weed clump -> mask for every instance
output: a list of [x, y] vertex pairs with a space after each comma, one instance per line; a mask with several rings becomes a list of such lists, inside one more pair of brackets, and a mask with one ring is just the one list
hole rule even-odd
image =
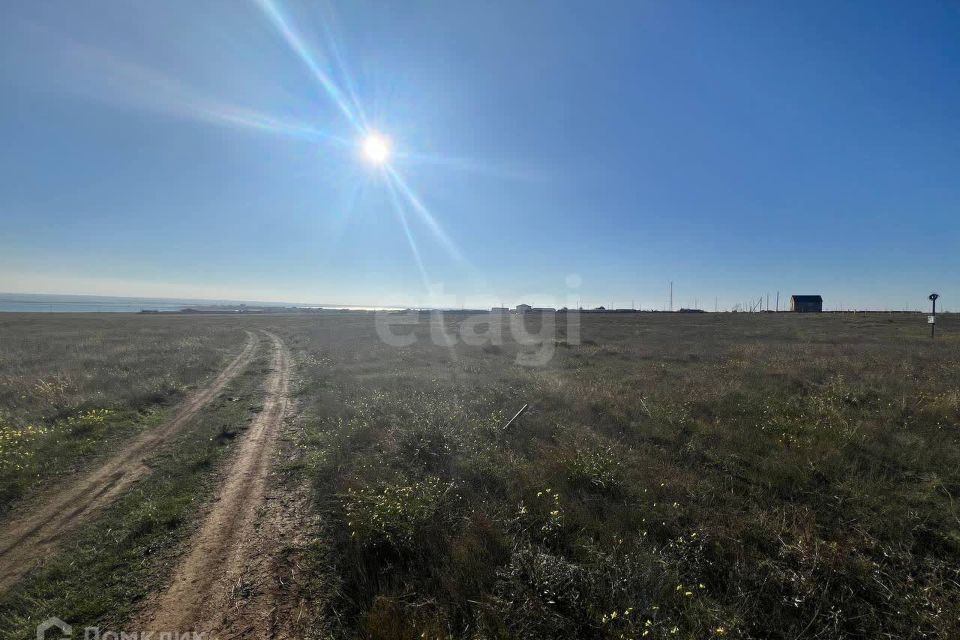
[[389, 484], [381, 486], [348, 490], [342, 498], [343, 510], [351, 536], [358, 544], [374, 546], [384, 545], [396, 548], [404, 548], [413, 543], [424, 527], [439, 514], [453, 486], [435, 477], [428, 477], [421, 480], [400, 484]]
[[600, 446], [588, 447], [580, 446], [575, 449], [574, 454], [568, 465], [568, 479], [572, 485], [597, 492], [612, 494], [620, 493], [624, 490], [621, 458], [612, 446]]

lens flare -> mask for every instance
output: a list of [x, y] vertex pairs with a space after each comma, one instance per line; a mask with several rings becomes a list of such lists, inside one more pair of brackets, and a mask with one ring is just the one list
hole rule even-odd
[[293, 24], [275, 3], [273, 0], [257, 0], [258, 4], [289, 45], [313, 74], [323, 88], [355, 129], [360, 130], [362, 125], [349, 99], [340, 88], [329, 69], [325, 68], [322, 58], [318, 56], [295, 28]]

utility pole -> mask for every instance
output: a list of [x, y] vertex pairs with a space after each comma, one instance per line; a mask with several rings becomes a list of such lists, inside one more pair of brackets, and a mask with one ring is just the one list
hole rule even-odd
[[779, 291], [777, 291], [776, 298], [776, 311], [779, 312]]
[[766, 311], [769, 312], [769, 306], [770, 296], [768, 292], [766, 295]]
[[673, 309], [673, 281], [670, 281], [670, 302], [669, 309], [672, 313]]

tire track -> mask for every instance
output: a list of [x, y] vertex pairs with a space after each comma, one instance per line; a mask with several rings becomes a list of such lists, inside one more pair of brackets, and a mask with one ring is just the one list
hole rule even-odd
[[[286, 347], [278, 336], [265, 331], [274, 348], [271, 372], [267, 380], [264, 407], [243, 437], [235, 457], [226, 469], [224, 479], [217, 497], [200, 528], [191, 540], [189, 549], [181, 560], [167, 589], [149, 600], [133, 628], [162, 632], [201, 632], [212, 638], [221, 637], [227, 630], [240, 624], [257, 637], [266, 637], [271, 621], [273, 603], [267, 601], [261, 606], [241, 611], [233, 607], [233, 601], [248, 575], [251, 559], [268, 556], [279, 542], [258, 527], [258, 513], [266, 502], [269, 475], [280, 432], [287, 414], [290, 383], [290, 364]], [[252, 585], [251, 590], [266, 585]]]
[[96, 470], [82, 477], [69, 479], [39, 505], [32, 505], [16, 510], [9, 521], [0, 528], [0, 593], [14, 584], [43, 558], [51, 553], [65, 534], [74, 530], [111, 503], [132, 484], [150, 472], [143, 459], [165, 441], [182, 430], [196, 414], [208, 404], [248, 365], [255, 355], [260, 339], [247, 330], [247, 341], [241, 353], [222, 370], [210, 385], [190, 396], [169, 421], [139, 435], [128, 445], [98, 466]]

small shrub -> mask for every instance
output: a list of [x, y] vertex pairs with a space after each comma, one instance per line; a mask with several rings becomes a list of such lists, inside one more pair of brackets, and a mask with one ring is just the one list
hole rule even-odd
[[573, 485], [594, 490], [603, 493], [616, 493], [622, 491], [622, 465], [619, 456], [612, 446], [578, 447], [568, 465], [568, 479]]
[[431, 521], [441, 508], [453, 485], [433, 476], [422, 480], [404, 484], [389, 484], [379, 487], [351, 489], [342, 497], [343, 509], [352, 538], [362, 544], [374, 545], [383, 544], [398, 548], [406, 547], [412, 543], [424, 525]]

